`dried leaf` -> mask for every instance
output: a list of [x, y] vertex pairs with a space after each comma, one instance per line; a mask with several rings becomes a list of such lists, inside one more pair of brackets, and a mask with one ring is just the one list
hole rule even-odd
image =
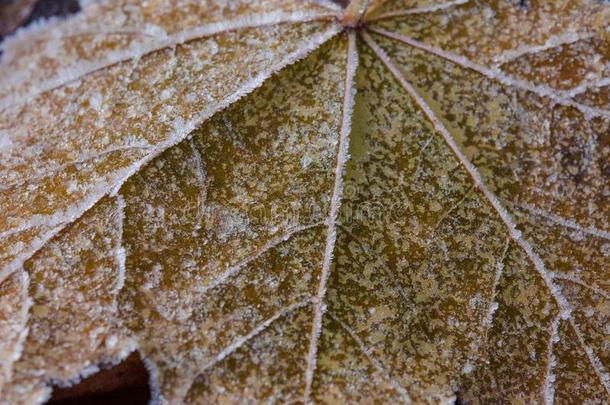
[[9, 403], [39, 403], [49, 396], [52, 385], [67, 385], [138, 350], [149, 367], [155, 400], [165, 403], [250, 402], [446, 402], [456, 398], [473, 403], [606, 403], [610, 398], [610, 287], [609, 281], [610, 231], [610, 6], [594, 1], [354, 1], [344, 12], [326, 3], [262, 1], [248, 2], [103, 2], [88, 4], [78, 17], [41, 26], [7, 41], [0, 82], [8, 90], [1, 100], [0, 217], [0, 334], [2, 398]]

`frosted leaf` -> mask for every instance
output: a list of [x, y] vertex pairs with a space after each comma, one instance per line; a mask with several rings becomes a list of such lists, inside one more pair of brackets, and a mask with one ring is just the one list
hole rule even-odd
[[70, 385], [96, 371], [102, 366], [112, 364], [122, 359], [134, 349], [133, 342], [122, 326], [117, 316], [117, 304], [118, 292], [122, 286], [121, 239], [123, 223], [123, 203], [116, 198], [105, 198], [77, 222], [65, 229], [49, 242], [26, 263], [25, 270], [31, 279], [29, 285], [29, 298], [32, 302], [26, 326], [22, 327], [27, 337], [22, 343], [22, 354], [13, 366], [14, 379], [10, 387], [6, 386], [2, 396], [16, 399], [26, 395], [36, 396], [39, 391], [48, 391], [49, 384]]
[[[506, 260], [514, 260], [517, 247], [520, 262], [511, 266], [507, 262], [494, 288], [497, 299], [490, 308], [491, 327], [478, 351], [483, 351], [484, 367], [477, 367], [471, 378], [464, 379], [463, 398], [472, 401], [494, 401], [497, 395], [527, 402], [540, 400], [541, 392], [549, 383], [544, 374], [556, 375], [555, 365], [570, 364], [574, 349], [564, 349], [563, 355], [545, 356], [549, 349], [549, 331], [554, 318], [559, 316], [577, 338], [578, 350], [586, 354], [587, 383], [598, 388], [586, 394], [601, 401], [608, 393], [608, 349], [603, 337], [601, 323], [607, 322], [608, 263], [601, 253], [601, 246], [608, 240], [608, 179], [604, 173], [610, 150], [606, 146], [610, 135], [607, 108], [594, 111], [564, 98], [561, 93], [547, 92], [544, 85], [559, 86], [545, 68], [530, 61], [528, 66], [535, 83], [547, 78], [540, 86], [506, 76], [464, 57], [373, 25], [371, 29], [380, 34], [368, 40], [404, 89], [413, 97], [443, 137], [508, 229], [511, 243], [506, 254]], [[534, 273], [509, 287], [507, 278], [515, 271], [514, 265], [520, 269], [519, 277]], [[574, 267], [587, 269], [578, 277], [572, 276]], [[589, 47], [591, 53], [605, 53], [601, 48]], [[545, 359], [552, 359], [554, 363], [545, 367]], [[521, 56], [518, 60], [527, 63], [527, 56]], [[608, 8], [597, 8], [602, 14]], [[507, 289], [515, 291], [508, 296]]]
[[[219, 353], [288, 306], [312, 299], [324, 252], [324, 216], [318, 216], [310, 210], [317, 205], [319, 212], [328, 212], [333, 183], [345, 81], [345, 41], [343, 37], [324, 46], [306, 59], [270, 79], [252, 94], [212, 119], [192, 135], [191, 141], [172, 148], [127, 182], [120, 191], [128, 205], [124, 238], [128, 269], [123, 315], [136, 335], [143, 353], [158, 369], [161, 395], [171, 403], [185, 395], [193, 378], [218, 360]], [[299, 158], [306, 153], [312, 161], [309, 169], [302, 170]], [[150, 289], [143, 281], [153, 270], [159, 274]], [[300, 395], [298, 386], [284, 392]], [[145, 217], [138, 217], [137, 212], [151, 212]], [[195, 345], [201, 349], [184, 350]]]
[[5, 107], [15, 102], [21, 102], [45, 91], [76, 80], [86, 74], [129, 59], [137, 59], [154, 51], [221, 32], [238, 30], [250, 26], [267, 26], [282, 21], [307, 21], [329, 14], [329, 10], [311, 1], [290, 2], [276, 0], [252, 1], [224, 1], [164, 0], [149, 4], [134, 0], [107, 0], [86, 3], [78, 15], [63, 21], [52, 20], [48, 23], [38, 23], [22, 30], [2, 44], [2, 69], [0, 73], [0, 83], [5, 90], [0, 100], [0, 106]]
[[[0, 125], [9, 127], [6, 135], [11, 141], [11, 148], [0, 156], [0, 210], [5, 214], [0, 220], [0, 278], [6, 277], [57, 231], [80, 215], [103, 196], [114, 189], [148, 160], [187, 136], [189, 132], [215, 112], [252, 90], [273, 72], [299, 57], [335, 32], [333, 24], [313, 23], [282, 24], [260, 28], [250, 28], [218, 34], [214, 39], [203, 39], [152, 53], [134, 62], [127, 61], [95, 72], [72, 84], [43, 93], [22, 107], [0, 111]], [[162, 100], [156, 96], [168, 88], [172, 90], [169, 99]], [[210, 46], [221, 48], [210, 56]], [[186, 94], [195, 94], [189, 99]]]
[[605, 30], [610, 12], [606, 6], [594, 0], [577, 1], [569, 0], [562, 0], [550, 2], [519, 2], [496, 0], [483, 2], [479, 1], [421, 1], [400, 0], [396, 1], [386, 1], [372, 13], [371, 20], [377, 15], [395, 12], [416, 7], [429, 7], [433, 5], [448, 5], [431, 12], [408, 14], [395, 18], [386, 18], [375, 23], [393, 32], [403, 34], [430, 45], [467, 57], [475, 62], [492, 65], [529, 52], [560, 45], [565, 42], [572, 42], [583, 36], [601, 34]]
[[[357, 1], [344, 14], [325, 2], [225, 1], [175, 3], [93, 2], [72, 23], [56, 21], [16, 36], [5, 45], [9, 72], [0, 77], [8, 89], [0, 116], [0, 259], [2, 266], [0, 289], [0, 349], [10, 360], [2, 362], [3, 396], [13, 403], [42, 403], [54, 385], [67, 384], [138, 349], [149, 369], [154, 400], [164, 403], [251, 402], [433, 402], [606, 403], [610, 397], [608, 334], [610, 296], [608, 250], [610, 235], [610, 136], [608, 26], [610, 5], [595, 1], [524, 2], [448, 0]], [[21, 77], [16, 66], [32, 66]]]
[[[400, 88], [384, 85], [393, 80], [390, 73], [366, 45], [360, 48], [360, 65], [350, 149], [351, 158], [345, 176], [345, 187], [356, 192], [344, 196], [343, 207], [355, 210], [355, 216], [340, 218], [335, 254], [336, 259], [328, 284], [328, 310], [340, 321], [351, 328], [386, 374], [385, 379], [406, 390], [413, 401], [431, 398], [446, 400], [455, 394], [450, 387], [457, 385], [460, 371], [471, 355], [468, 349], [472, 339], [483, 332], [482, 321], [486, 317], [496, 265], [501, 259], [506, 237], [503, 226], [480, 192], [472, 192], [470, 177], [406, 94]], [[337, 346], [328, 335], [320, 355], [324, 365], [320, 372], [316, 393], [321, 401], [335, 385], [347, 394], [350, 386], [366, 381], [367, 366], [376, 364], [365, 357], [358, 361], [361, 376], [356, 372], [343, 376], [340, 370], [355, 367], [346, 362], [356, 361], [345, 357], [346, 345], [356, 345], [356, 339]], [[485, 294], [483, 305], [472, 307], [469, 302], [475, 295]], [[358, 398], [361, 393], [357, 390], [346, 397], [333, 394], [348, 401]], [[359, 353], [363, 349], [350, 346], [349, 352]], [[440, 209], [430, 210], [431, 204], [437, 204]]]
[[29, 278], [26, 272], [19, 271], [12, 276], [0, 285], [0, 391], [6, 382], [11, 381], [13, 364], [20, 357], [23, 345], [23, 341], [27, 334], [27, 328], [28, 312], [31, 305], [31, 301], [28, 295]]

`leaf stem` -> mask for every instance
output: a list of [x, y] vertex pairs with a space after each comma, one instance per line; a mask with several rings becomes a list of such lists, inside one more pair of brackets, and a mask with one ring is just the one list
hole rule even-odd
[[358, 27], [362, 22], [364, 16], [369, 6], [369, 0], [351, 0], [349, 4], [345, 10], [343, 16], [341, 17], [341, 21], [344, 26], [352, 28]]

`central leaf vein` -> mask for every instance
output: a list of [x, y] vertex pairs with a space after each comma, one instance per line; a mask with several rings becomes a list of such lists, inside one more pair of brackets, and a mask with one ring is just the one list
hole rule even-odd
[[325, 309], [324, 299], [331, 265], [336, 238], [336, 223], [340, 207], [343, 184], [342, 178], [346, 162], [348, 158], [349, 134], [351, 130], [351, 118], [354, 101], [354, 79], [358, 58], [356, 47], [356, 39], [355, 32], [351, 31], [347, 33], [348, 39], [345, 86], [344, 91], [343, 108], [337, 159], [337, 163], [335, 171], [335, 180], [329, 215], [327, 221], [327, 236], [323, 263], [317, 295], [314, 302], [313, 318], [307, 362], [307, 368], [305, 374], [305, 384], [304, 397], [306, 402], [310, 402], [313, 378], [317, 359], [318, 342], [322, 325], [322, 319]]

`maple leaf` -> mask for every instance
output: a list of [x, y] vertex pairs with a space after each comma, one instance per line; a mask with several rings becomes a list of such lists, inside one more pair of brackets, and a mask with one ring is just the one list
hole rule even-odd
[[43, 403], [55, 385], [69, 385], [137, 350], [148, 366], [156, 402], [445, 402], [458, 397], [465, 402], [607, 403], [610, 396], [609, 266], [610, 246], [610, 6], [594, 1], [354, 1], [344, 10], [324, 1], [153, 1], [88, 2], [76, 17], [23, 30], [3, 44], [0, 109], [0, 354], [1, 400], [8, 403]]

